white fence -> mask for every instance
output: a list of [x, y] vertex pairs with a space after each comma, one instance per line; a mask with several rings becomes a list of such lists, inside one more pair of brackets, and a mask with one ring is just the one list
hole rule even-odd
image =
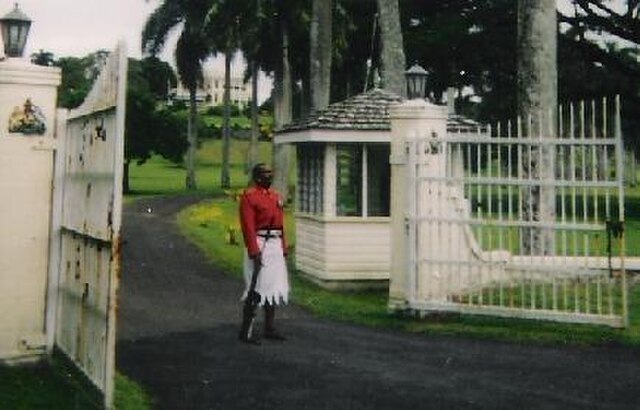
[[63, 127], [65, 146], [61, 153], [62, 160], [57, 171], [63, 188], [56, 196], [59, 234], [52, 238], [56, 247], [58, 279], [54, 282], [57, 289], [56, 306], [56, 344], [87, 376], [104, 393], [105, 407], [112, 408], [115, 368], [116, 294], [120, 265], [120, 238], [124, 141], [124, 126], [127, 59], [125, 46], [122, 42], [110, 55], [91, 91], [81, 106], [69, 112]]
[[623, 152], [620, 131], [619, 100], [572, 104], [560, 108], [557, 116], [544, 115], [490, 127], [471, 129], [451, 129], [445, 134], [409, 139], [406, 144], [408, 177], [407, 250], [409, 272], [406, 283], [409, 308], [421, 311], [448, 311], [622, 326], [627, 325], [627, 296], [624, 254]]
[[[22, 61], [0, 61], [0, 141], [0, 225], [3, 229], [0, 235], [0, 361], [19, 362], [39, 359], [57, 349], [65, 354], [103, 394], [105, 408], [112, 409], [114, 391], [116, 294], [119, 272], [125, 101], [127, 62], [125, 46], [122, 42], [109, 57], [87, 98], [77, 110], [55, 110], [56, 91], [60, 78], [59, 68], [34, 66]], [[7, 127], [10, 117], [18, 125], [35, 125], [39, 127]]]

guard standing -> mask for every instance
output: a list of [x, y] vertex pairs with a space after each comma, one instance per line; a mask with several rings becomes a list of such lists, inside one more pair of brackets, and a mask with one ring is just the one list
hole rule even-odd
[[246, 250], [244, 261], [244, 273], [246, 288], [243, 296], [244, 304], [242, 324], [238, 339], [248, 343], [258, 343], [258, 339], [253, 336], [252, 331], [255, 309], [259, 306], [263, 306], [265, 315], [264, 328], [264, 338], [279, 340], [286, 339], [274, 328], [275, 306], [287, 303], [289, 290], [288, 275], [286, 264], [287, 249], [284, 228], [283, 200], [278, 192], [271, 188], [273, 172], [265, 163], [258, 163], [252, 170], [252, 185], [243, 192], [240, 201], [240, 221]]

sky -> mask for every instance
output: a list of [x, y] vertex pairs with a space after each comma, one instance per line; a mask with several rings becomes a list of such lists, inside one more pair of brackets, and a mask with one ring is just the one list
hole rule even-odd
[[[42, 50], [53, 52], [56, 58], [71, 56], [81, 57], [100, 49], [113, 49], [119, 40], [126, 40], [129, 57], [141, 58], [140, 35], [144, 23], [150, 14], [159, 4], [161, 0], [17, 0], [22, 11], [32, 20], [32, 24], [25, 55]], [[176, 36], [172, 37], [159, 57], [173, 65], [173, 52]], [[260, 83], [259, 100], [262, 101], [267, 98], [271, 87], [271, 80], [261, 76], [259, 79]], [[0, 17], [12, 11], [16, 0], [0, 0]], [[222, 58], [207, 61], [205, 67], [222, 71], [223, 67]], [[243, 69], [242, 58], [235, 60], [232, 69], [233, 73], [241, 73]], [[566, 10], [567, 0], [558, 0], [559, 7]], [[613, 3], [622, 3], [617, 0]]]
[[[126, 39], [129, 55], [133, 57], [140, 57], [140, 33], [146, 19], [158, 4], [158, 0], [17, 0], [20, 8], [32, 21], [26, 55], [41, 49], [53, 52], [56, 57], [71, 56], [79, 57], [100, 49], [113, 49], [120, 39]], [[14, 0], [0, 0], [0, 14], [4, 15], [13, 9]]]
[[[100, 49], [112, 50], [120, 40], [124, 40], [127, 46], [128, 56], [136, 58], [141, 58], [140, 35], [146, 19], [159, 4], [160, 0], [0, 0], [0, 16], [4, 16], [12, 10], [16, 1], [21, 9], [32, 21], [25, 52], [25, 57], [40, 50], [52, 52], [55, 58], [72, 56], [81, 57]], [[176, 39], [175, 35], [169, 39], [164, 51], [158, 56], [173, 65], [173, 51]], [[271, 86], [271, 80], [260, 75], [259, 102], [264, 101], [268, 96]], [[222, 71], [224, 66], [222, 58], [206, 61], [205, 67]], [[237, 58], [232, 66], [232, 72], [241, 74], [244, 64], [241, 58]]]
[[[138, 58], [141, 56], [140, 43], [140, 34], [144, 23], [150, 14], [159, 4], [161, 0], [17, 0], [21, 9], [33, 21], [27, 47], [26, 56], [41, 49], [53, 52], [56, 57], [75, 56], [79, 57], [100, 49], [113, 49], [120, 38], [126, 40], [129, 56]], [[16, 0], [0, 0], [0, 16], [11, 11]], [[160, 57], [170, 63], [173, 59], [172, 51], [175, 40], [170, 40], [166, 50]], [[561, 9], [567, 10], [568, 0], [558, 0], [558, 4]], [[623, 3], [618, 0], [613, 3]], [[211, 64], [222, 64], [218, 62]]]
[[[83, 56], [98, 49], [113, 49], [119, 39], [126, 39], [130, 57], [140, 57], [140, 33], [147, 18], [159, 4], [161, 0], [0, 0], [0, 16], [10, 12], [17, 1], [23, 12], [33, 20], [29, 41], [27, 45], [27, 55], [41, 49], [53, 52], [56, 57], [71, 56]], [[568, 0], [558, 0], [558, 7], [567, 11]], [[162, 54], [164, 60], [172, 59], [172, 52], [168, 51]], [[622, 0], [615, 0], [614, 4], [621, 4]]]

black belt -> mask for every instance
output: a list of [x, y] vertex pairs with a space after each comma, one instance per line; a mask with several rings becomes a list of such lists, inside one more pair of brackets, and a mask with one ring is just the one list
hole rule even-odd
[[257, 236], [265, 238], [269, 238], [280, 237], [282, 236], [282, 230], [280, 229], [261, 229], [257, 231]]

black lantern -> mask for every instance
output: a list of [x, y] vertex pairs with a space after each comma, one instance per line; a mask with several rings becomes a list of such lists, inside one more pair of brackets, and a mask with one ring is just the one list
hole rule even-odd
[[408, 99], [420, 99], [424, 97], [426, 88], [426, 81], [428, 73], [426, 70], [417, 64], [416, 63], [405, 72], [406, 81], [407, 85]]
[[22, 57], [24, 51], [29, 30], [32, 21], [20, 10], [17, 3], [16, 3], [13, 11], [12, 11], [0, 19], [0, 28], [4, 44], [5, 55], [8, 57]]

